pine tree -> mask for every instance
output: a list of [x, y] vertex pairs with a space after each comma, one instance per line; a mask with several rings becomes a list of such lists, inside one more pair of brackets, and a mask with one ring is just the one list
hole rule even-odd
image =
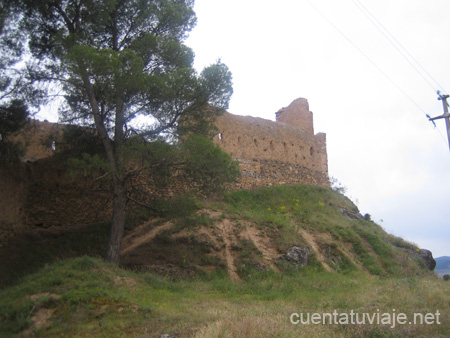
[[[196, 22], [192, 0], [21, 0], [24, 12], [22, 28], [28, 34], [30, 50], [35, 62], [30, 71], [30, 79], [57, 85], [64, 94], [65, 100], [60, 109], [63, 121], [95, 127], [103, 145], [114, 190], [111, 232], [106, 256], [109, 261], [119, 263], [120, 248], [124, 230], [127, 189], [126, 183], [130, 173], [125, 164], [126, 146], [130, 139], [138, 139], [148, 142], [163, 138], [173, 141], [178, 139], [181, 121], [208, 121], [227, 107], [232, 92], [231, 74], [226, 66], [219, 61], [198, 75], [193, 67], [194, 52], [183, 43]], [[146, 126], [132, 123], [138, 118], [145, 118]], [[198, 126], [203, 123], [191, 123]]]

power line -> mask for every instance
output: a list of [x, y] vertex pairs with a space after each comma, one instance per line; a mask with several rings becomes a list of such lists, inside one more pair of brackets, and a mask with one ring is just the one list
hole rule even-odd
[[[351, 0], [355, 5], [372, 23], [377, 29], [393, 46], [402, 56], [413, 68], [430, 86], [435, 93], [436, 90], [436, 86], [445, 92], [443, 88], [433, 77], [421, 64], [400, 42], [370, 11], [367, 7], [358, 0]], [[417, 66], [433, 81], [435, 85], [432, 84], [417, 68]], [[411, 61], [412, 59], [415, 63], [415, 64]], [[408, 57], [405, 56], [405, 52], [406, 54]]]
[[[309, 0], [306, 0], [307, 3], [326, 21], [343, 37], [367, 60], [382, 74], [384, 75], [389, 82], [393, 85], [418, 109], [425, 115], [428, 121], [429, 116], [421, 106], [410, 97], [392, 78], [385, 72], [365, 53], [361, 49], [341, 30]], [[446, 143], [445, 139], [439, 129], [435, 128], [439, 133], [444, 142]]]
[[366, 59], [381, 73], [401, 92], [421, 111], [425, 114], [427, 113], [407, 94], [389, 75], [385, 72], [365, 53], [343, 32], [326, 16], [315, 6], [308, 0], [305, 1], [315, 10], [339, 33]]
[[[372, 23], [377, 29], [394, 47], [402, 56], [413, 68], [425, 81], [435, 92], [435, 86], [417, 69], [416, 65], [418, 65], [422, 70], [434, 83], [438, 87], [445, 92], [445, 90], [421, 64], [400, 42], [370, 11], [365, 5], [358, 0], [351, 0], [355, 5]], [[433, 123], [434, 127], [438, 132], [444, 142], [446, 143], [445, 138], [441, 132], [436, 126], [433, 120], [431, 120], [429, 115], [425, 113], [426, 117]], [[406, 57], [404, 53], [406, 53], [410, 58]], [[449, 104], [445, 101], [443, 102], [449, 106]], [[415, 64], [411, 62], [411, 58], [415, 63]]]

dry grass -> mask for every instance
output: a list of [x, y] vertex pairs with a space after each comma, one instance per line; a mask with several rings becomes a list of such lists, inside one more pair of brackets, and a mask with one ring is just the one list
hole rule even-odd
[[[450, 284], [432, 275], [420, 277], [395, 277], [383, 278], [360, 273], [345, 276], [309, 268], [287, 274], [268, 272], [255, 272], [245, 281], [235, 283], [224, 274], [203, 278], [171, 280], [147, 273], [143, 274], [127, 272], [104, 263], [99, 260], [85, 257], [73, 260], [61, 261], [27, 278], [21, 284], [0, 291], [0, 336], [7, 337], [25, 333], [39, 337], [73, 336], [94, 337], [159, 337], [163, 334], [169, 334], [175, 337], [205, 338], [212, 337], [358, 337], [381, 338], [408, 337], [445, 337], [450, 330], [450, 302], [449, 298]], [[291, 313], [318, 314], [338, 312], [349, 314], [351, 310], [358, 314], [393, 313], [393, 309], [398, 313], [403, 312], [410, 318], [416, 313], [440, 313], [440, 325], [397, 325], [394, 329], [387, 325], [315, 325], [291, 324], [290, 318]], [[36, 325], [36, 317], [39, 313], [42, 320]]]
[[[350, 202], [341, 196], [320, 188], [299, 186], [268, 189], [230, 194], [225, 202], [216, 206], [219, 210], [203, 209], [183, 222], [149, 224], [138, 229], [127, 239], [125, 247], [137, 244], [128, 254], [154, 264], [160, 259], [162, 263], [180, 264], [177, 268], [187, 272], [193, 265], [214, 267], [211, 272], [188, 277], [163, 277], [150, 273], [133, 273], [89, 257], [61, 260], [26, 278], [15, 286], [0, 290], [0, 337], [12, 337], [26, 333], [39, 337], [160, 337], [163, 333], [175, 337], [204, 338], [213, 337], [347, 337], [352, 338], [447, 337], [450, 330], [450, 284], [427, 272], [409, 258], [405, 249], [408, 245], [396, 239], [395, 246], [386, 243], [389, 236], [377, 225], [368, 221], [354, 221], [339, 212], [339, 207], [353, 208]], [[393, 313], [394, 309], [412, 318], [414, 313], [440, 313], [440, 325], [371, 325], [315, 325], [291, 324], [291, 313], [349, 313], [353, 311], [360, 314]], [[300, 270], [276, 262], [277, 269], [260, 271], [251, 267], [261, 263], [270, 267], [276, 256], [291, 246], [309, 244], [315, 252], [315, 261]], [[345, 253], [353, 264], [328, 271], [319, 263], [331, 261], [325, 252]], [[227, 273], [226, 248], [240, 278], [233, 281]]]

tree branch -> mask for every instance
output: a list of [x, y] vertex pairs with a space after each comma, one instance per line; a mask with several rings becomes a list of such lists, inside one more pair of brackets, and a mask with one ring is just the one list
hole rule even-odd
[[66, 24], [67, 28], [69, 29], [70, 33], [75, 33], [75, 27], [73, 23], [67, 15], [61, 6], [61, 4], [57, 2], [56, 1], [53, 5], [55, 8], [61, 15], [63, 19]]
[[131, 201], [141, 206], [159, 213], [163, 212], [167, 212], [169, 210], [165, 209], [157, 209], [139, 201], [138, 201], [130, 196], [131, 195], [127, 195], [127, 198]]
[[109, 175], [111, 172], [108, 171], [108, 172], [101, 176], [95, 179], [94, 181], [98, 181]]

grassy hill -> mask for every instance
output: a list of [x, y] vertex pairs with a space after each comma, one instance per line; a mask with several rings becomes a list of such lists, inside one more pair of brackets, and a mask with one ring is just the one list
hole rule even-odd
[[[219, 274], [189, 279], [168, 279], [149, 273], [135, 273], [105, 263], [101, 260], [88, 257], [82, 257], [57, 262], [24, 279], [17, 285], [0, 291], [0, 337], [12, 337], [16, 335], [43, 337], [156, 337], [166, 334], [175, 337], [369, 337], [446, 337], [450, 329], [448, 293], [450, 286], [436, 277], [381, 278], [359, 273], [344, 276], [308, 268], [302, 271], [283, 274], [256, 272], [245, 282], [236, 283]], [[331, 313], [335, 310], [339, 313], [393, 313], [393, 309], [412, 318], [414, 313], [428, 314], [440, 311], [440, 325], [435, 324], [397, 325], [358, 325], [354, 324], [330, 325], [292, 325], [289, 319], [292, 313]]]
[[[321, 187], [296, 185], [265, 188], [249, 191], [228, 192], [221, 200], [201, 200], [186, 196], [166, 201], [155, 201], [152, 206], [161, 211], [157, 213], [143, 209], [134, 209], [128, 215], [121, 262], [126, 267], [141, 271], [151, 271], [172, 276], [190, 276], [223, 270], [236, 279], [245, 278], [253, 270], [282, 270], [290, 266], [278, 258], [294, 246], [305, 248], [309, 251], [308, 263], [321, 269], [343, 274], [358, 270], [379, 276], [420, 274], [424, 272], [420, 262], [410, 257], [410, 251], [418, 249], [415, 245], [388, 234], [377, 224], [360, 216], [357, 207], [345, 196]], [[105, 250], [109, 232], [108, 221], [80, 227], [57, 227], [41, 228], [37, 227], [9, 238], [7, 244], [0, 246], [0, 286], [7, 286], [21, 277], [55, 260], [87, 255], [101, 257]]]
[[[413, 258], [410, 253], [418, 249], [415, 245], [388, 234], [367, 215], [362, 217], [353, 203], [344, 196], [324, 188], [297, 185], [266, 188], [228, 193], [220, 200], [196, 200], [187, 196], [153, 205], [163, 211], [159, 214], [138, 209], [129, 215], [122, 253], [122, 269], [84, 255], [101, 256], [108, 233], [107, 223], [58, 233], [50, 229], [11, 239], [10, 246], [0, 249], [2, 285], [16, 284], [0, 290], [0, 337], [18, 335], [30, 336], [137, 337], [160, 337], [163, 333], [176, 337], [445, 337], [450, 330], [448, 293], [450, 286], [425, 269], [422, 262]], [[335, 310], [340, 313], [356, 312], [362, 314], [404, 313], [410, 318], [416, 313], [426, 314], [440, 312], [440, 323], [390, 326], [386, 324], [294, 325], [289, 320], [291, 313], [331, 313]], [[298, 247], [308, 253], [306, 266], [285, 258], [291, 247]]]
[[324, 188], [298, 185], [263, 188], [251, 191], [239, 191], [226, 194], [222, 201], [205, 201], [196, 205], [194, 201], [180, 200], [171, 206], [178, 211], [176, 216], [163, 219], [152, 219], [136, 228], [125, 237], [121, 260], [126, 266], [142, 270], [161, 270], [170, 265], [172, 273], [193, 275], [223, 269], [235, 280], [244, 279], [254, 270], [271, 270], [278, 271], [291, 268], [289, 263], [278, 258], [294, 247], [306, 248], [309, 252], [308, 264], [327, 271], [342, 274], [358, 271], [381, 276], [422, 274], [424, 270], [421, 262], [411, 257], [410, 252], [419, 250], [415, 245], [388, 234], [368, 217], [364, 218], [359, 214], [356, 206], [344, 196]]

